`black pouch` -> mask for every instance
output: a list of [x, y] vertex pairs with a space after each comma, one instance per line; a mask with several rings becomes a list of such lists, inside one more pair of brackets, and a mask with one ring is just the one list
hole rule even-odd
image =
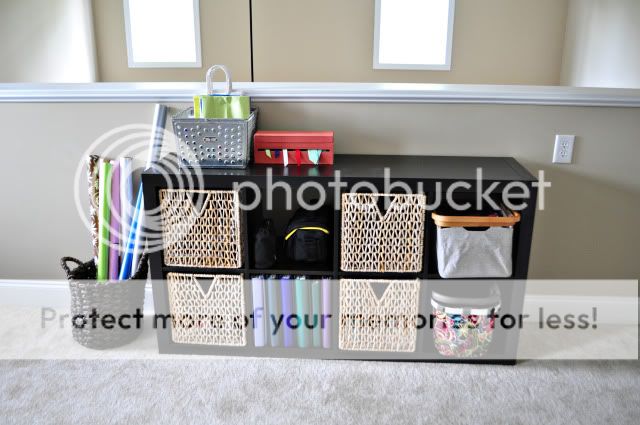
[[317, 210], [311, 211], [299, 208], [289, 222], [285, 235], [285, 252], [288, 259], [295, 262], [312, 263], [326, 263], [329, 257], [331, 240], [330, 235], [331, 234], [330, 223], [331, 211], [329, 207], [325, 206]]
[[255, 235], [254, 250], [254, 263], [256, 268], [261, 269], [271, 268], [275, 263], [277, 259], [277, 239], [272, 221], [267, 219], [262, 222]]

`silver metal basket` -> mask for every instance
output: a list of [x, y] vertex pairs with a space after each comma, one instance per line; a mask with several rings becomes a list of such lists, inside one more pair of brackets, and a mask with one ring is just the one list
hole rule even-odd
[[191, 168], [195, 167], [208, 168], [246, 168], [251, 160], [253, 136], [255, 132], [258, 114], [258, 108], [253, 108], [248, 119], [211, 119], [193, 118], [193, 106], [181, 112], [173, 117], [173, 126], [176, 139], [177, 154], [182, 167]]

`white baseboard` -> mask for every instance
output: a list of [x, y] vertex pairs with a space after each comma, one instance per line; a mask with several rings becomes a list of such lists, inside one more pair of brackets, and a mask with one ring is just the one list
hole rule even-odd
[[[638, 324], [638, 298], [634, 297], [592, 296], [526, 295], [523, 314], [528, 315], [524, 321], [536, 323], [539, 319], [539, 311], [542, 307], [545, 316], [554, 313], [562, 315], [569, 314], [591, 314], [593, 306], [598, 308], [597, 322], [607, 324]], [[45, 307], [69, 309], [69, 296], [68, 282], [64, 280], [0, 280], [0, 304], [6, 304], [39, 307]], [[148, 284], [146, 288], [144, 314], [153, 314], [154, 310], [151, 286]]]

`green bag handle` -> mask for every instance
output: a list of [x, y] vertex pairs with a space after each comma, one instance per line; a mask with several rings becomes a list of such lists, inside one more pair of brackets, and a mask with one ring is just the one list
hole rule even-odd
[[225, 75], [225, 84], [226, 90], [222, 93], [217, 93], [220, 95], [231, 95], [232, 91], [232, 86], [231, 75], [229, 71], [225, 65], [214, 65], [208, 69], [206, 74], [207, 94], [210, 95], [215, 95], [213, 84], [213, 76], [218, 70], [222, 71]]

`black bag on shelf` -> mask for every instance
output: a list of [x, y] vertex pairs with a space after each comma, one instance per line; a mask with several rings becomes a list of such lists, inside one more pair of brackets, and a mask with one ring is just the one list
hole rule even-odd
[[255, 235], [254, 250], [254, 263], [256, 268], [261, 269], [271, 268], [275, 263], [277, 259], [277, 239], [274, 228], [273, 223], [270, 219], [267, 219], [262, 222]]
[[299, 208], [289, 222], [285, 235], [285, 251], [288, 259], [295, 262], [314, 263], [326, 263], [329, 257], [331, 240], [330, 233], [330, 224], [331, 212], [329, 207], [325, 206], [317, 210], [311, 211]]

